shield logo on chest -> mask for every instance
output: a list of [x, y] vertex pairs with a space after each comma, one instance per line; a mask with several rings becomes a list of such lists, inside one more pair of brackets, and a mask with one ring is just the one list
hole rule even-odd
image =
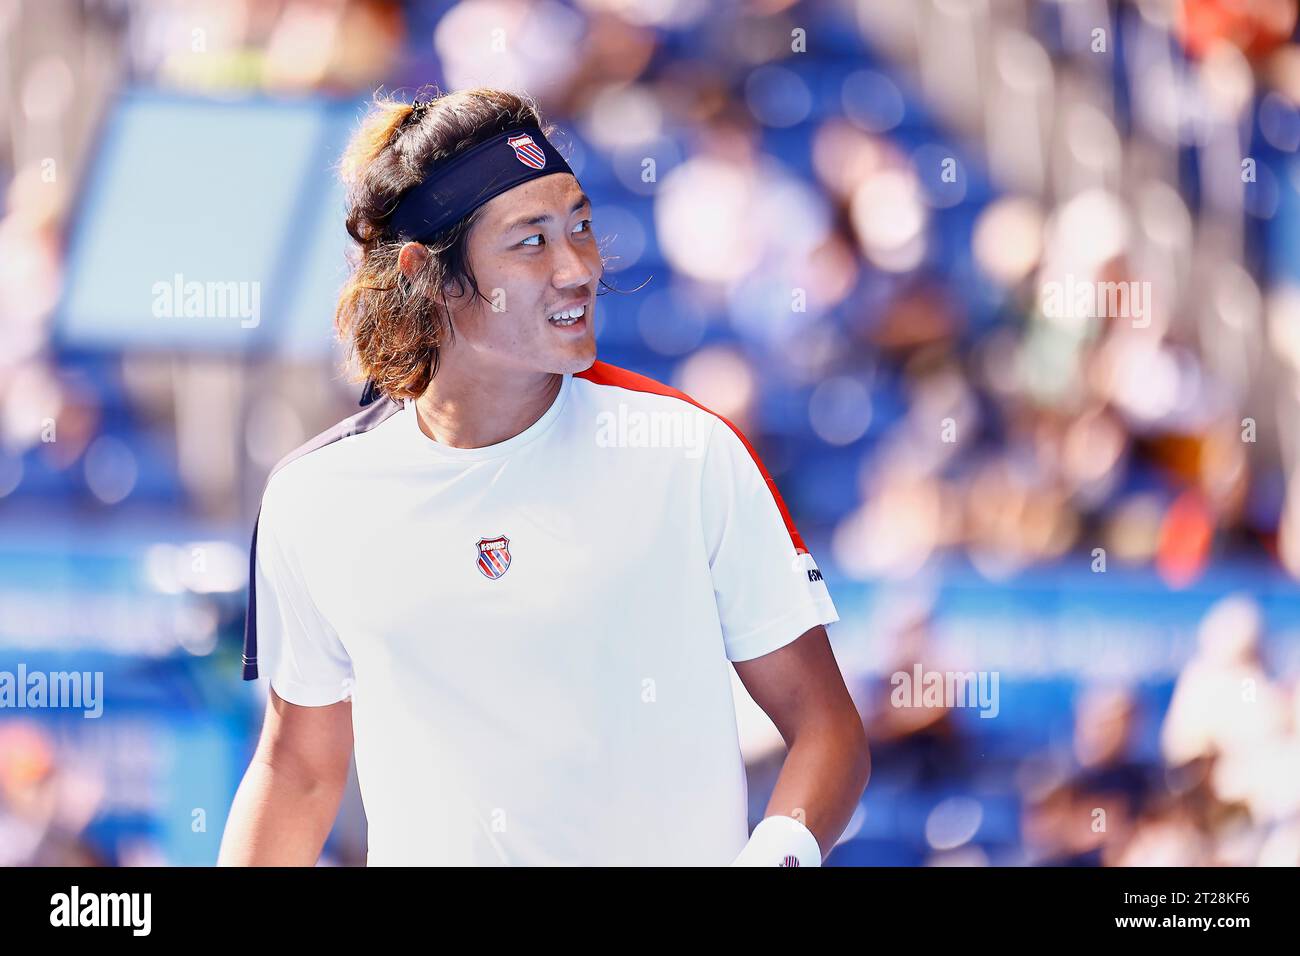
[[498, 537], [480, 539], [477, 543], [476, 565], [482, 574], [493, 581], [499, 578], [509, 569], [511, 561], [511, 554], [509, 548], [509, 539], [503, 535]]

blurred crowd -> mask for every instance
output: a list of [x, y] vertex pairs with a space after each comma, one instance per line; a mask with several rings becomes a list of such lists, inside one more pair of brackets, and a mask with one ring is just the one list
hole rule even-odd
[[[1300, 408], [1300, 47], [1291, 0], [824, 0], [757, 0], [720, 10], [698, 0], [484, 0], [425, 4], [351, 0], [118, 0], [12, 3], [0, 3], [0, 45], [11, 68], [0, 89], [0, 341], [0, 519], [42, 504], [31, 476], [58, 474], [57, 512], [101, 514], [131, 500], [142, 466], [130, 442], [102, 435], [107, 382], [119, 381], [140, 428], [167, 440], [184, 483], [175, 511], [222, 516], [242, 541], [260, 476], [279, 454], [354, 409], [356, 396], [327, 361], [277, 368], [287, 413], [254, 424], [182, 406], [171, 355], [120, 354], [106, 377], [60, 351], [55, 328], [71, 214], [116, 90], [139, 85], [216, 98], [364, 97], [374, 90], [503, 85], [533, 94], [595, 200], [612, 284], [645, 291], [603, 299], [602, 357], [671, 381], [752, 436], [835, 582], [903, 582], [946, 557], [965, 561], [994, 586], [1033, 566], [1074, 561], [1108, 573], [1151, 568], [1169, 589], [1187, 587], [1228, 561], [1248, 561], [1300, 578], [1300, 446], [1282, 427]], [[1241, 596], [1209, 611], [1161, 721], [1161, 761], [1132, 758], [1126, 741], [1144, 703], [1123, 687], [1088, 688], [1077, 700], [1072, 755], [1004, 767], [1022, 807], [1024, 862], [1296, 864], [1300, 840], [1300, 699], [1293, 674], [1269, 674], [1258, 656], [1262, 609]], [[0, 845], [11, 862], [95, 857], [62, 837], [86, 824], [85, 804], [65, 806], [58, 763], [38, 724], [0, 724]], [[968, 742], [946, 730], [947, 715], [863, 706], [882, 775], [906, 763], [970, 771]], [[242, 451], [229, 475], [186, 465], [195, 429]], [[237, 389], [242, 359], [211, 355], [190, 382]], [[919, 636], [899, 666], [925, 653]]]
[[[1120, 562], [1156, 565], [1175, 587], [1197, 577], [1215, 553], [1267, 555], [1296, 574], [1293, 446], [1277, 427], [1294, 410], [1300, 294], [1289, 262], [1300, 179], [1300, 58], [1291, 3], [1095, 2], [798, 4], [769, 0], [724, 16], [683, 0], [566, 4], [483, 1], [446, 6], [366, 2], [9, 4], [0, 34], [20, 68], [3, 129], [13, 158], [0, 228], [3, 438], [0, 491], [21, 497], [27, 454], [82, 473], [88, 500], [122, 500], [121, 483], [95, 479], [115, 459], [85, 454], [96, 438], [96, 394], [50, 347], [67, 214], [99, 120], [121, 83], [145, 83], [216, 96], [336, 94], [495, 82], [529, 90], [557, 123], [577, 169], [612, 174], [619, 195], [598, 197], [612, 280], [655, 277], [636, 303], [630, 350], [769, 443], [801, 509], [832, 535], [833, 558], [848, 577], [908, 576], [936, 553], [961, 552], [992, 576], [1098, 547]], [[137, 355], [126, 383], [162, 422], [180, 413]], [[299, 409], [266, 444], [289, 448], [353, 397], [340, 394], [336, 407]], [[800, 473], [810, 457], [837, 478], [818, 485]], [[1103, 283], [1123, 284], [1122, 300], [1080, 296]], [[42, 422], [58, 420], [59, 442], [42, 442]]]

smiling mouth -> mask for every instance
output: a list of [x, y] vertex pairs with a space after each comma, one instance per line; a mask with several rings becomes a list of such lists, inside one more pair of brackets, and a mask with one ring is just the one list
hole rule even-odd
[[552, 324], [561, 328], [574, 326], [583, 320], [586, 312], [586, 304], [553, 314], [548, 317], [548, 321]]

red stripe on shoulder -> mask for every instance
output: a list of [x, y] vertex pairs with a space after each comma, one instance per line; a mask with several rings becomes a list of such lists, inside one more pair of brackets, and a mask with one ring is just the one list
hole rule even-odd
[[803, 540], [774, 482], [756, 451], [743, 433], [729, 420], [696, 401], [685, 393], [643, 375], [602, 362], [597, 360], [589, 369], [574, 376], [599, 385], [608, 385], [680, 399], [712, 415], [727, 425], [743, 444], [762, 475], [782, 517], [797, 553], [808, 553]]

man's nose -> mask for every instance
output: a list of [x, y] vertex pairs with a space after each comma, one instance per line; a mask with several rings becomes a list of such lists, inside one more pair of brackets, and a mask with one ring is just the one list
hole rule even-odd
[[588, 260], [588, 256], [571, 241], [567, 240], [552, 247], [556, 249], [552, 282], [556, 288], [567, 288], [588, 284], [596, 274], [592, 265]]

